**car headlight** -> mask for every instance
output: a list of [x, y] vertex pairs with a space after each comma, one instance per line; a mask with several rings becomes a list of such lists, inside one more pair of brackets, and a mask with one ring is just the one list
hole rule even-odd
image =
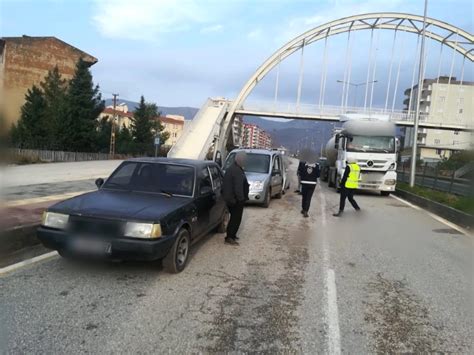
[[153, 239], [161, 237], [162, 233], [160, 224], [147, 223], [127, 222], [124, 235], [127, 237], [147, 239]]
[[68, 223], [69, 215], [60, 213], [50, 212], [47, 211], [43, 213], [41, 225], [47, 227], [59, 229], [64, 229], [66, 228]]
[[395, 170], [396, 168], [396, 163], [391, 163], [391, 165], [390, 165], [388, 170]]
[[250, 184], [250, 190], [263, 190], [264, 186], [264, 181], [252, 181], [248, 184]]
[[394, 185], [396, 184], [396, 180], [394, 179], [388, 179], [386, 180], [385, 181], [385, 185]]

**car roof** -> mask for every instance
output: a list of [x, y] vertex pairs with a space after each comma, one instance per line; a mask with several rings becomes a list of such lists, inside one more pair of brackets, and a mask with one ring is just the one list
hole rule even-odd
[[186, 165], [190, 165], [196, 167], [203, 167], [211, 165], [218, 165], [214, 161], [206, 160], [185, 159], [181, 158], [176, 158], [156, 157], [143, 157], [139, 158], [131, 158], [124, 161], [127, 161], [153, 163], [161, 163]]
[[239, 148], [231, 151], [231, 153], [235, 153], [241, 151], [252, 154], [259, 154], [270, 155], [281, 154], [281, 152], [273, 150], [264, 149], [252, 148]]

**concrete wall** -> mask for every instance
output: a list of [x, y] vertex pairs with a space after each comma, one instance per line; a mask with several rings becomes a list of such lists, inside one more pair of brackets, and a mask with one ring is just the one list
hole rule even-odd
[[48, 73], [48, 71], [57, 66], [64, 79], [71, 79], [74, 73], [76, 64], [81, 57], [91, 65], [98, 61], [97, 59], [82, 51], [54, 37], [25, 37], [8, 37], [0, 39], [1, 44], [0, 49], [1, 53], [0, 60], [0, 86], [3, 90], [2, 94], [3, 100], [1, 108], [9, 125], [18, 120], [27, 90], [35, 84], [39, 84]]

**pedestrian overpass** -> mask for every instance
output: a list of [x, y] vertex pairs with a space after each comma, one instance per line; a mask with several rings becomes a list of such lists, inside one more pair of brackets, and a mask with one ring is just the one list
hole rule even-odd
[[[235, 100], [220, 98], [208, 99], [184, 131], [177, 143], [169, 152], [169, 157], [176, 157], [200, 159], [212, 158], [217, 160], [226, 155], [226, 148], [233, 143], [232, 127], [236, 115], [337, 122], [341, 114], [353, 113], [362, 114], [369, 118], [384, 115], [398, 126], [409, 127], [414, 125], [416, 101], [426, 102], [431, 99], [431, 88], [424, 85], [419, 96], [415, 80], [419, 58], [423, 21], [423, 16], [400, 13], [372, 13], [347, 17], [318, 26], [292, 39], [274, 53], [258, 68], [241, 89]], [[436, 57], [437, 65], [431, 66], [432, 75], [425, 70], [421, 74], [422, 80], [436, 76], [435, 84], [441, 84], [445, 91], [444, 102], [460, 101], [464, 94], [461, 88], [465, 80], [465, 73], [471, 74], [474, 57], [473, 34], [450, 24], [431, 18], [426, 18], [425, 38], [440, 45], [435, 51], [425, 52], [424, 68], [428, 67], [428, 60]], [[474, 117], [461, 116], [463, 111], [456, 117], [446, 114], [446, 107], [442, 107], [433, 112], [420, 112], [419, 128], [468, 132], [472, 132], [474, 128]], [[280, 68], [294, 54], [299, 54], [296, 93], [294, 102], [281, 101], [282, 83]], [[304, 89], [305, 51], [318, 43], [320, 47], [318, 81], [311, 80], [310, 90], [315, 88], [312, 103], [305, 100]], [[363, 73], [355, 71], [354, 57], [357, 47], [354, 40], [361, 32], [366, 34], [364, 41], [369, 43], [366, 57], [367, 65]], [[328, 102], [331, 94], [327, 92], [331, 64], [335, 64], [338, 70], [342, 70], [342, 80], [337, 81], [342, 84], [337, 105]], [[249, 98], [259, 85], [270, 77], [274, 79], [271, 99], [255, 100]], [[390, 33], [390, 47], [385, 56], [389, 64], [383, 75], [377, 75], [377, 58], [384, 57], [379, 53], [380, 37], [385, 44], [387, 33]], [[403, 97], [400, 93], [402, 86], [401, 73], [409, 73], [411, 81], [405, 95], [409, 97], [403, 101], [405, 108], [401, 111], [399, 102]], [[357, 103], [358, 96], [351, 93], [351, 86], [364, 86], [364, 100], [358, 105], [349, 105], [350, 98]], [[345, 35], [343, 51], [331, 49], [331, 39]], [[448, 69], [447, 82], [439, 82], [444, 64]], [[350, 83], [355, 74], [362, 75], [365, 80], [359, 84]], [[383, 100], [377, 104], [373, 98], [383, 90]], [[474, 112], [472, 96], [467, 98], [469, 111]], [[336, 58], [332, 61], [330, 57], [331, 52], [336, 52]], [[459, 79], [454, 79], [454, 73], [459, 73]], [[415, 51], [408, 50], [411, 42]], [[447, 55], [448, 63], [442, 62]]]

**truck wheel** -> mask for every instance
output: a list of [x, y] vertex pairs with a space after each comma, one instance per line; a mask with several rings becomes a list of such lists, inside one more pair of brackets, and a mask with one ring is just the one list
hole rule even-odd
[[389, 196], [391, 192], [389, 191], [381, 191], [381, 196]]
[[175, 241], [167, 256], [163, 260], [163, 266], [166, 271], [172, 273], [178, 273], [182, 271], [185, 267], [188, 260], [190, 244], [190, 239], [189, 232], [184, 228], [179, 231]]
[[263, 205], [264, 208], [268, 208], [270, 204], [271, 196], [271, 189], [269, 189], [266, 194], [265, 197], [265, 199]]
[[221, 221], [217, 228], [217, 232], [220, 233], [225, 233], [227, 229], [228, 224], [230, 219], [230, 214], [227, 208], [226, 207], [221, 220]]

